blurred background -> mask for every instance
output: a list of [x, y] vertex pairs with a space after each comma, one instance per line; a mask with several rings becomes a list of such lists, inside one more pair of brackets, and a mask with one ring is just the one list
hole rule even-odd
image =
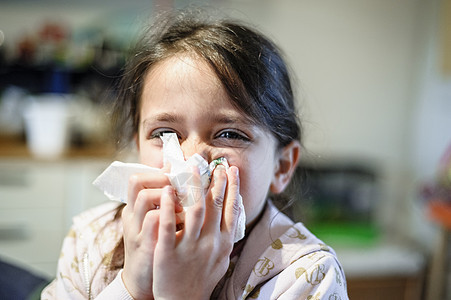
[[14, 272], [28, 285], [29, 289], [22, 288], [23, 298], [33, 295], [54, 276], [61, 243], [74, 215], [105, 200], [104, 196], [90, 184], [117, 155], [110, 139], [108, 112], [115, 94], [114, 88], [130, 46], [140, 29], [158, 12], [191, 4], [207, 6], [250, 23], [272, 38], [282, 49], [296, 76], [299, 113], [304, 123], [304, 150], [296, 179], [290, 189], [295, 192], [296, 204], [286, 212], [293, 218], [304, 222], [315, 233], [336, 249], [347, 275], [351, 299], [451, 299], [451, 278], [449, 238], [449, 206], [451, 195], [451, 0], [353, 0], [331, 1], [285, 0], [212, 0], [208, 1], [154, 0], [100, 0], [96, 1], [28, 0], [0, 0], [0, 298], [4, 300], [14, 286], [5, 278]]

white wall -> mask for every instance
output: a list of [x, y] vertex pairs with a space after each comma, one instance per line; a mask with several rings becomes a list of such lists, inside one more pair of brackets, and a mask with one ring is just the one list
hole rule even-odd
[[383, 225], [393, 233], [399, 230], [408, 191], [410, 155], [412, 151], [410, 147], [412, 112], [416, 110], [418, 99], [414, 85], [418, 80], [423, 44], [420, 43], [425, 32], [421, 27], [427, 25], [430, 20], [424, 13], [421, 1], [412, 0], [390, 1], [359, 0], [325, 1], [297, 1], [293, 0], [267, 1], [234, 1], [232, 6], [239, 9], [236, 15], [246, 17], [274, 37], [285, 51], [298, 75], [301, 86], [300, 95], [304, 98], [300, 104], [306, 132], [305, 146], [314, 160], [333, 159], [364, 162], [377, 167], [382, 176], [381, 204], [378, 214]]
[[[443, 13], [443, 3], [450, 0], [437, 0], [424, 7], [423, 32], [421, 36], [422, 51], [418, 79], [415, 86], [417, 102], [410, 121], [410, 145], [409, 169], [412, 180], [411, 199], [415, 198], [414, 188], [418, 188], [418, 183], [431, 183], [435, 178], [444, 152], [451, 147], [451, 74], [444, 74], [442, 62], [443, 28], [441, 28]], [[424, 204], [417, 202], [410, 203], [406, 201], [406, 209], [410, 218], [404, 224], [412, 239], [423, 239], [429, 250], [436, 246], [436, 234], [437, 224], [430, 223], [424, 213]]]

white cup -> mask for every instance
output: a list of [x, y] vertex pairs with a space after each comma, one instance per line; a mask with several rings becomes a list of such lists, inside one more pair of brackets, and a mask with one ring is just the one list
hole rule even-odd
[[67, 148], [68, 140], [69, 119], [68, 104], [65, 98], [59, 95], [42, 95], [35, 97], [31, 97], [29, 105], [24, 109], [24, 116], [27, 144], [32, 154], [38, 158], [47, 159], [52, 159], [60, 157]]

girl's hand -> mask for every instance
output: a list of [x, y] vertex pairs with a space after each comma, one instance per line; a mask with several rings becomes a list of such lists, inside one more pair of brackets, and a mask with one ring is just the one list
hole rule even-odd
[[210, 188], [204, 201], [199, 201], [191, 207], [186, 212], [184, 229], [175, 233], [176, 220], [174, 204], [176, 200], [173, 189], [169, 187], [164, 189], [161, 200], [160, 217], [158, 232], [158, 241], [155, 248], [154, 265], [153, 291], [155, 298], [178, 299], [208, 299], [219, 281], [225, 273], [229, 265], [229, 257], [232, 250], [235, 230], [240, 211], [238, 202], [239, 192], [239, 184], [238, 169], [232, 165], [226, 173], [224, 166], [218, 166], [215, 170]]
[[[162, 173], [142, 174], [137, 174], [132, 176], [129, 181], [128, 196], [128, 203], [124, 208], [122, 214], [124, 233], [125, 256], [124, 267], [122, 278], [127, 289], [134, 299], [153, 299], [152, 288], [153, 274], [153, 263], [154, 251], [158, 234], [159, 210], [161, 196], [163, 188], [170, 184], [169, 179]], [[172, 213], [181, 211], [182, 209], [180, 205], [174, 204]]]

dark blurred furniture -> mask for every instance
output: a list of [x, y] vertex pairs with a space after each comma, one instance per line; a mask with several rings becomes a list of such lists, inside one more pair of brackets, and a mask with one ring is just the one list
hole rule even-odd
[[439, 200], [430, 200], [428, 204], [429, 214], [434, 221], [440, 226], [440, 237], [439, 244], [434, 254], [433, 253], [430, 275], [428, 279], [427, 294], [427, 300], [444, 299], [451, 299], [451, 289], [450, 285], [451, 279], [451, 203]]
[[405, 277], [396, 276], [394, 277], [378, 277], [372, 278], [350, 279], [347, 280], [349, 298], [353, 300], [418, 300], [422, 299], [423, 287], [423, 276], [417, 275], [419, 276]]
[[50, 281], [46, 278], [42, 277], [12, 263], [0, 260], [0, 299], [5, 300], [22, 300], [40, 299], [40, 292]]

